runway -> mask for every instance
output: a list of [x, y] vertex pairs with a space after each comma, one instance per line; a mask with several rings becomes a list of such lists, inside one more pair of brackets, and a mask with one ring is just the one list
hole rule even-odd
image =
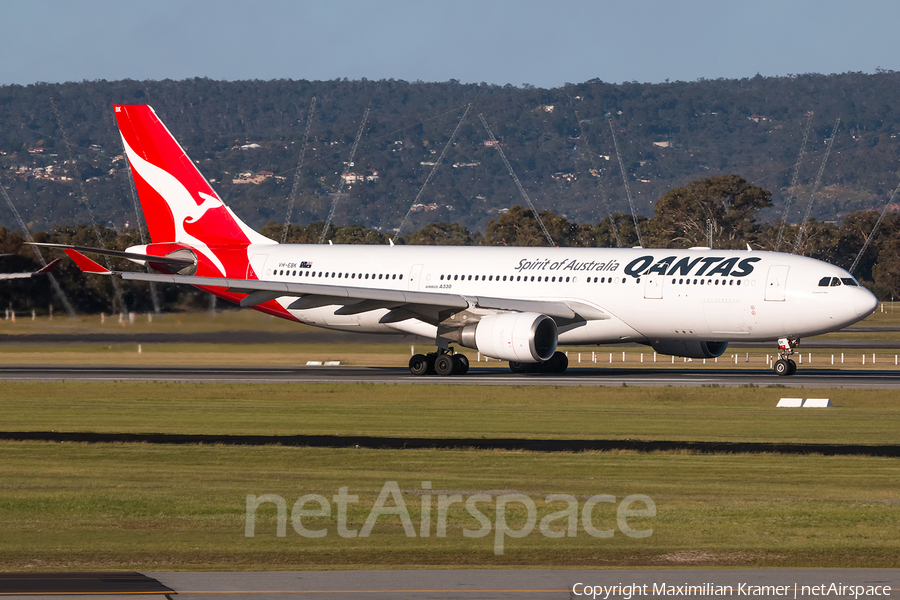
[[779, 377], [769, 369], [747, 369], [699, 368], [685, 369], [641, 368], [570, 368], [564, 375], [530, 374], [513, 374], [505, 366], [489, 367], [473, 366], [466, 376], [412, 376], [406, 367], [246, 367], [111, 366], [107, 367], [83, 366], [0, 365], [0, 381], [126, 381], [269, 383], [373, 383], [401, 385], [493, 385], [522, 386], [526, 385], [619, 387], [624, 386], [668, 386], [689, 387], [712, 386], [776, 386], [814, 388], [900, 389], [900, 370], [869, 370], [800, 368], [795, 376]]

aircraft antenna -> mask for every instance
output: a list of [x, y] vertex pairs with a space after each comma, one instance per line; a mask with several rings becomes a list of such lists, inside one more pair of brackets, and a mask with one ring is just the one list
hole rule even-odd
[[[33, 238], [30, 233], [24, 221], [12, 201], [5, 188], [0, 184], [0, 190], [6, 202], [22, 230], [28, 242], [34, 242]], [[66, 310], [70, 318], [75, 319], [76, 315], [74, 309], [68, 300], [59, 283], [52, 273], [47, 273], [54, 291]], [[31, 246], [42, 266], [48, 265], [38, 246], [33, 245]]]
[[405, 216], [391, 241], [391, 246], [398, 239], [403, 228], [407, 223], [413, 208], [419, 201], [427, 185], [439, 166], [442, 162], [447, 150], [452, 144], [471, 107], [471, 103], [469, 103], [447, 142], [443, 148], [438, 160], [436, 161]]
[[330, 211], [327, 219], [325, 223], [318, 242], [320, 244], [324, 243], [330, 225], [334, 217], [340, 196], [342, 190], [348, 175], [354, 164], [354, 157], [371, 109], [367, 107], [360, 125], [358, 132], [351, 150], [349, 158], [341, 177], [338, 189], [334, 195]]
[[516, 184], [521, 194], [532, 211], [551, 247], [556, 246], [549, 232], [543, 222], [535, 207], [512, 168], [503, 151], [499, 143], [494, 136], [483, 114], [479, 113], [479, 118], [487, 132], [492, 145], [496, 148], [509, 172]]
[[778, 234], [776, 240], [774, 251], [778, 251], [783, 240], [784, 232], [789, 210], [795, 199], [795, 192], [798, 181], [799, 172], [804, 156], [812, 123], [813, 111], [807, 111], [807, 120], [804, 135], [797, 162], [794, 169], [789, 189], [789, 194], [785, 201], [785, 205]]
[[629, 204], [638, 241], [640, 247], [644, 246], [631, 193], [629, 188], [627, 176], [622, 159], [614, 128], [612, 116], [608, 114], [608, 120], [623, 180], [623, 184], [625, 188], [626, 194]]
[[[100, 248], [105, 249], [101, 234], [91, 205], [84, 188], [84, 184], [79, 173], [76, 172], [74, 179], [78, 188], [80, 200], [88, 210], [94, 233]], [[61, 117], [53, 97], [50, 97], [50, 103], [53, 111], [66, 148], [69, 159], [77, 172], [77, 166], [68, 136], [64, 127], [63, 128]], [[116, 299], [121, 310], [125, 311], [125, 305], [122, 293], [117, 278], [111, 278]], [[112, 270], [111, 262], [108, 256], [104, 255], [104, 261], [108, 270]]]
[[306, 152], [308, 148], [308, 141], [310, 129], [314, 114], [317, 98], [313, 96], [310, 103], [301, 151], [299, 162], [294, 174], [293, 183], [289, 199], [289, 203], [284, 225], [281, 242], [282, 244], [286, 243], [289, 227], [296, 198], [300, 185], [301, 172], [304, 162]]
[[899, 183], [891, 195], [888, 201], [884, 206], [876, 222], [857, 256], [848, 270], [852, 274], [874, 237], [878, 228], [879, 228], [888, 209], [893, 202], [895, 197], [900, 191], [900, 185]]
[[835, 122], [831, 136], [827, 143], [827, 147], [815, 181], [813, 188], [798, 234], [792, 253], [796, 254], [800, 248], [803, 238], [816, 193], [820, 184], [829, 155], [840, 124], [840, 117]]
[[622, 247], [622, 243], [609, 202], [608, 198], [599, 175], [594, 155], [591, 151], [587, 140], [585, 134], [583, 126], [577, 110], [574, 110], [581, 134], [579, 138], [584, 140], [585, 149], [589, 157], [592, 171], [592, 173], [597, 173], [596, 179], [597, 181], [597, 189], [599, 190], [602, 201], [610, 220], [610, 225], [617, 247]]

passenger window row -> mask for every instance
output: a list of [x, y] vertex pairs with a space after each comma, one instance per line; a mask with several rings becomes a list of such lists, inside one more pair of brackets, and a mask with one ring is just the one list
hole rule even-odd
[[[507, 276], [477, 275], [441, 275], [439, 280], [456, 281], [489, 281], [518, 282], [522, 281], [527, 282], [531, 282], [535, 281], [540, 282], [573, 282], [574, 277], [552, 276]], [[613, 283], [613, 278], [601, 277], [586, 277], [587, 283], [598, 283], [598, 278], [600, 283]], [[625, 283], [628, 279], [622, 278], [621, 282]]]
[[672, 278], [672, 284], [683, 284], [687, 285], [691, 284], [696, 285], [736, 285], [741, 286], [741, 279], [735, 279], [724, 280], [714, 279], [696, 279]]
[[[346, 279], [383, 279], [402, 280], [404, 275], [390, 274], [348, 273], [299, 270], [299, 276], [304, 277], [345, 278]], [[298, 276], [298, 270], [274, 270], [274, 276]]]

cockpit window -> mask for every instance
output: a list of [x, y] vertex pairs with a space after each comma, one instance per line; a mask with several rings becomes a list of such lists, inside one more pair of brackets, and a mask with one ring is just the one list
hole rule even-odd
[[819, 281], [818, 286], [821, 287], [826, 287], [830, 285], [831, 278], [829, 277], [824, 277]]
[[833, 277], [831, 281], [831, 286], [833, 287], [840, 286], [841, 284], [841, 279], [836, 277]]
[[842, 281], [844, 285], [853, 286], [859, 286], [858, 282], [855, 279], [851, 278], [841, 278], [841, 282]]

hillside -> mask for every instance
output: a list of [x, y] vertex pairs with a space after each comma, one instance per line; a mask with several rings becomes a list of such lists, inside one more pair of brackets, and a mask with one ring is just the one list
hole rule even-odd
[[[390, 232], [400, 225], [469, 103], [472, 107], [404, 229], [405, 233], [439, 221], [460, 223], [472, 231], [485, 231], [488, 221], [523, 200], [477, 115], [483, 114], [535, 205], [577, 222], [599, 222], [611, 212], [630, 212], [610, 128], [614, 128], [637, 213], [652, 217], [654, 204], [668, 190], [699, 178], [735, 173], [772, 192], [772, 207], [759, 214], [763, 221], [775, 221], [782, 213], [810, 111], [814, 113], [789, 221], [801, 220], [836, 118], [842, 121], [810, 215], [820, 220], [839, 220], [853, 210], [882, 206], [897, 183], [899, 109], [895, 100], [900, 73], [882, 72], [876, 74], [802, 75], [796, 77], [614, 85], [596, 80], [549, 90], [527, 87], [386, 81], [215, 81], [211, 80], [90, 82], [0, 87], [0, 178], [31, 228], [44, 231], [61, 224], [97, 222], [118, 229], [135, 222], [135, 211], [110, 104], [150, 103], [232, 208], [254, 227], [284, 220], [313, 95], [317, 98], [293, 221], [301, 226], [326, 218], [337, 190], [342, 189], [335, 221]], [[365, 109], [370, 109], [352, 168], [345, 166]], [[0, 225], [17, 228], [10, 210], [0, 204]], [[50, 98], [54, 98], [64, 130], [57, 125]], [[341, 187], [341, 173], [353, 174]]]

